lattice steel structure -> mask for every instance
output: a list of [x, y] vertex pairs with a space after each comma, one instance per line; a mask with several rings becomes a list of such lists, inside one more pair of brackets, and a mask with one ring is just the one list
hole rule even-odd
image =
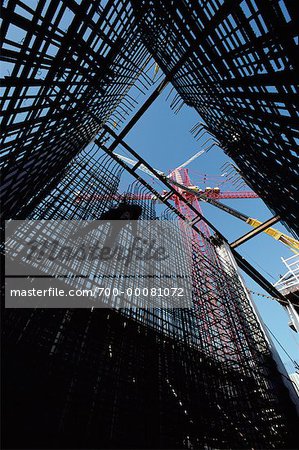
[[227, 154], [237, 163], [247, 181], [266, 202], [298, 234], [298, 210], [297, 206], [299, 173], [298, 168], [299, 121], [298, 114], [298, 83], [299, 77], [298, 56], [298, 5], [293, 0], [221, 0], [164, 2], [152, 0], [132, 0], [143, 40], [165, 73], [171, 75], [171, 81], [184, 103], [195, 108], [206, 123], [209, 131], [218, 138]]
[[[259, 194], [295, 230], [296, 171], [294, 149], [296, 141], [295, 74], [298, 67], [295, 58], [296, 32], [293, 17], [296, 11], [291, 1], [231, 0], [186, 1], [66, 0], [39, 0], [35, 9], [22, 0], [6, 0], [2, 9], [4, 38], [2, 56], [6, 64], [2, 82], [3, 134], [1, 161], [4, 218], [93, 220], [115, 204], [121, 172], [120, 166], [88, 145], [107, 122], [115, 128], [130, 114], [136, 103], [129, 90], [133, 85], [142, 90], [151, 84], [144, 71], [153, 55], [186, 104], [193, 105]], [[184, 223], [177, 222], [192, 244], [193, 308], [170, 310], [49, 310], [6, 311], [4, 327], [4, 435], [5, 447], [20, 448], [153, 448], [293, 448], [295, 414], [263, 333], [240, 279], [231, 263], [229, 249], [211, 244], [206, 227], [202, 222], [200, 237], [187, 231]], [[157, 219], [154, 204], [148, 201], [148, 192], [136, 182], [127, 191], [137, 195], [143, 208], [142, 219]], [[167, 210], [159, 220], [175, 220]], [[83, 191], [87, 199], [77, 202], [78, 191]], [[168, 235], [174, 246], [178, 245], [173, 235]], [[103, 201], [93, 200], [94, 195], [100, 195]]]
[[[34, 9], [28, 2], [8, 0], [2, 9], [2, 19], [3, 47], [1, 51], [3, 76], [1, 82], [2, 101], [1, 106], [3, 118], [1, 128], [3, 133], [1, 143], [2, 195], [2, 213], [6, 218], [26, 217], [58, 181], [67, 163], [91, 141], [103, 124], [110, 118], [111, 124], [121, 122], [136, 104], [135, 99], [125, 95], [144, 69], [149, 57], [137, 34], [137, 28], [129, 2], [111, 0], [107, 2], [85, 0], [77, 2], [39, 1]], [[143, 90], [148, 81], [144, 75], [140, 82]]]
[[[2, 9], [3, 25], [3, 48], [1, 56], [4, 61], [1, 83], [3, 114], [1, 152], [3, 214], [7, 217], [26, 217], [59, 179], [62, 171], [75, 154], [84, 148], [114, 112], [111, 122], [119, 124], [136, 103], [126, 94], [146, 65], [150, 52], [167, 75], [185, 103], [195, 107], [208, 126], [208, 130], [218, 138], [226, 152], [236, 161], [246, 179], [273, 210], [296, 232], [298, 222], [296, 199], [298, 195], [298, 61], [296, 57], [298, 46], [298, 10], [293, 0], [213, 0], [193, 2], [129, 1], [124, 0], [112, 1], [39, 1], [35, 8], [20, 0], [6, 0]], [[140, 85], [141, 90], [149, 80], [145, 78]]]
[[[177, 309], [69, 310], [7, 310], [4, 330], [4, 361], [7, 374], [4, 378], [4, 435], [6, 447], [55, 448], [73, 447], [86, 448], [278, 448], [291, 447], [295, 416], [280, 375], [272, 358], [270, 350], [246, 293], [224, 247], [217, 249], [204, 234], [209, 232], [204, 228], [200, 239], [170, 211], [166, 210], [159, 219], [174, 222], [191, 242], [193, 308]], [[59, 184], [33, 212], [31, 219], [91, 219], [99, 215], [112, 205], [119, 186], [121, 167], [106, 156], [100, 158], [95, 148], [78, 156], [68, 169]], [[141, 219], [157, 220], [154, 202], [148, 202], [148, 191], [135, 182], [128, 189], [128, 198], [134, 193], [143, 210]], [[106, 198], [106, 202], [88, 200], [77, 203], [76, 196], [78, 189], [91, 195], [95, 192]], [[178, 245], [174, 234], [165, 237], [173, 247]], [[14, 243], [11, 248], [21, 255], [23, 249]], [[76, 286], [86, 287], [87, 279], [79, 280]], [[53, 226], [58, 229], [59, 222], [53, 222]], [[19, 433], [14, 433], [17, 422]]]
[[[92, 147], [76, 156], [64, 171], [64, 175], [58, 184], [31, 213], [28, 218], [33, 219], [58, 220], [95, 220], [99, 218], [103, 212], [112, 207], [115, 203], [114, 196], [117, 194], [121, 175], [123, 169], [100, 151], [97, 146], [93, 145]], [[78, 201], [77, 199], [79, 192], [85, 192], [87, 199], [86, 201]], [[101, 202], [91, 200], [101, 193]]]

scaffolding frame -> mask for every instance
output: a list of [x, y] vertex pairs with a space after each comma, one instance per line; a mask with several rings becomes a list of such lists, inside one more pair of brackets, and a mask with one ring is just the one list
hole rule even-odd
[[[40, 446], [45, 434], [54, 448], [81, 442], [82, 447], [107, 446], [118, 448], [124, 444], [153, 448], [226, 447], [241, 448], [246, 446], [282, 448], [290, 445], [293, 418], [286, 391], [271, 355], [270, 349], [244, 288], [223, 247], [218, 248], [210, 241], [206, 225], [201, 230], [200, 241], [196, 232], [168, 208], [159, 219], [174, 222], [192, 243], [193, 309], [128, 308], [121, 310], [41, 310], [7, 311], [5, 324], [6, 364], [13, 377], [5, 380], [10, 395], [6, 410], [10, 411], [9, 404], [14, 406], [14, 422], [27, 413], [18, 434], [9, 434], [9, 440], [17, 446], [21, 442], [29, 442], [32, 447]], [[36, 219], [93, 219], [115, 204], [123, 167], [104, 154], [100, 158], [95, 144], [93, 149], [78, 155], [68, 169], [58, 185], [31, 214], [31, 238], [35, 236]], [[148, 202], [148, 189], [135, 180], [124, 194], [130, 201], [143, 207], [142, 220], [156, 220], [155, 202]], [[18, 244], [23, 234], [18, 231], [9, 244], [14, 252], [24, 258]], [[85, 200], [76, 203], [77, 189], [92, 194]], [[16, 386], [19, 376], [23, 378], [22, 364], [28, 372], [21, 389]], [[40, 377], [46, 383], [49, 394], [46, 399], [38, 381]], [[88, 277], [76, 279], [76, 286], [84, 288], [88, 282]], [[40, 415], [41, 401], [47, 406], [47, 421]], [[177, 245], [175, 235], [165, 237], [173, 247]], [[94, 192], [107, 199], [101, 203], [93, 196]], [[31, 422], [38, 425], [38, 433], [33, 434]], [[28, 407], [27, 396], [34, 399]], [[46, 273], [51, 274], [53, 269], [46, 267]], [[148, 430], [149, 422], [155, 433]]]
[[[115, 204], [121, 174], [126, 165], [110, 158], [118, 144], [128, 145], [122, 140], [170, 81], [179, 94], [172, 104], [177, 111], [181, 101], [195, 107], [219, 141], [260, 195], [294, 230], [296, 222], [294, 203], [296, 195], [295, 151], [297, 118], [295, 108], [296, 41], [295, 12], [291, 1], [225, 0], [160, 2], [155, 0], [138, 1], [40, 0], [35, 9], [22, 0], [6, 0], [3, 9], [3, 58], [6, 72], [2, 80], [3, 138], [0, 164], [3, 171], [3, 217], [8, 218], [93, 220]], [[197, 205], [180, 204], [175, 207], [164, 198], [169, 208], [160, 219], [165, 220], [191, 219], [191, 229], [186, 234], [192, 242], [193, 309], [170, 312], [161, 310], [87, 311], [56, 310], [6, 311], [4, 329], [7, 397], [5, 401], [7, 423], [5, 441], [13, 447], [41, 448], [46, 445], [54, 447], [111, 448], [192, 448], [293, 447], [295, 416], [287, 393], [249, 299], [235, 270], [208, 236], [207, 226], [218, 232], [202, 215]], [[147, 74], [152, 54], [166, 76], [130, 121], [125, 124], [137, 104], [130, 88], [142, 93], [153, 83]], [[144, 218], [157, 219], [153, 204], [146, 200], [151, 187], [140, 178], [127, 191], [138, 194]], [[89, 195], [83, 202], [75, 202], [78, 189]], [[249, 272], [255, 272], [234, 252], [239, 264]], [[97, 145], [109, 154], [99, 158]], [[264, 281], [265, 287], [279, 297], [279, 293]], [[105, 148], [108, 132], [114, 141]], [[93, 201], [95, 192], [103, 198], [101, 202]], [[135, 176], [137, 166], [128, 171]], [[15, 423], [22, 424], [15, 434]], [[87, 147], [94, 139], [97, 146]], [[275, 175], [277, 186], [270, 183]], [[111, 127], [121, 130], [117, 135]], [[137, 165], [145, 162], [139, 157]], [[286, 132], [281, 135], [281, 124]]]
[[292, 0], [276, 0], [269, 2], [258, 0], [211, 0], [195, 2], [191, 0], [174, 2], [144, 1], [132, 0], [143, 41], [150, 52], [155, 55], [156, 60], [166, 76], [171, 73], [171, 82], [177, 93], [172, 105], [176, 110], [184, 104], [194, 107], [205, 122], [205, 129], [220, 142], [222, 148], [237, 164], [245, 180], [285, 222], [294, 232], [298, 233], [298, 212], [296, 202], [298, 195], [298, 136], [299, 130], [298, 107], [298, 80], [299, 76], [298, 57], [298, 10]]

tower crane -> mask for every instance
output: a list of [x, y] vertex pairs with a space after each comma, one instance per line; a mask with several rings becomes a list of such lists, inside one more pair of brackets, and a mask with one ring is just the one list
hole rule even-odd
[[[170, 180], [171, 183], [183, 190], [193, 195], [201, 200], [211, 204], [216, 207], [243, 221], [253, 227], [256, 228], [263, 224], [262, 222], [254, 218], [252, 218], [240, 212], [233, 208], [223, 204], [216, 200], [215, 198], [211, 197], [205, 193], [201, 193], [199, 189], [193, 186], [189, 187], [181, 184], [174, 180]], [[278, 241], [287, 246], [295, 253], [299, 253], [299, 241], [284, 233], [271, 227], [269, 227], [262, 231]], [[241, 196], [237, 196], [234, 198], [242, 198]], [[249, 196], [245, 198], [254, 198]], [[258, 196], [254, 197], [258, 199]], [[231, 196], [226, 198], [232, 198]]]
[[[219, 187], [207, 187], [204, 189], [199, 188], [199, 186], [192, 184], [188, 174], [187, 165], [206, 152], [202, 150], [175, 169], [167, 175], [163, 172], [155, 169], [157, 173], [167, 180], [177, 188], [180, 193], [184, 195], [189, 202], [199, 201], [206, 202], [241, 220], [254, 228], [261, 226], [262, 222], [255, 218], [250, 217], [225, 204], [221, 203], [219, 200], [227, 199], [260, 198], [257, 194], [252, 191], [221, 191]], [[271, 227], [261, 230], [276, 240], [287, 246], [295, 253], [299, 253], [299, 241], [290, 236]], [[156, 179], [156, 176], [148, 168], [134, 160], [116, 153], [117, 158], [125, 162], [133, 167], [137, 165], [137, 169]], [[77, 192], [75, 201], [78, 202], [86, 200], [101, 200], [101, 195], [88, 195], [83, 193]], [[130, 194], [125, 197], [131, 200], [157, 200], [153, 194], [144, 194], [140, 199], [138, 195]], [[171, 195], [166, 191], [162, 191], [163, 196], [176, 202], [176, 198], [175, 194]], [[117, 201], [121, 200], [124, 196], [120, 194], [116, 194], [112, 198]]]

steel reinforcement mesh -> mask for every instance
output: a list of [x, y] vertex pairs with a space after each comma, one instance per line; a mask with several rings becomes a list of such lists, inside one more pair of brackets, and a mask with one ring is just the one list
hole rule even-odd
[[[172, 81], [185, 102], [196, 107], [214, 133], [273, 208], [279, 208], [289, 224], [293, 225], [294, 167], [293, 160], [295, 116], [293, 107], [295, 87], [291, 62], [295, 29], [286, 7], [290, 2], [233, 1], [184, 2], [59, 0], [39, 1], [35, 8], [20, 0], [7, 0], [2, 11], [4, 39], [3, 52], [6, 73], [2, 79], [4, 136], [2, 158], [5, 217], [29, 217], [33, 219], [96, 219], [105, 211], [119, 202], [118, 189], [121, 170], [115, 163], [91, 150], [71, 161], [92, 139], [108, 118], [116, 125], [128, 99], [127, 90], [137, 78], [148, 57], [137, 32], [141, 31], [144, 42], [167, 74], [176, 62], [179, 66]], [[200, 246], [192, 245], [193, 308], [178, 310], [32, 310], [6, 310], [4, 328], [4, 447], [17, 448], [231, 448], [293, 448], [294, 418], [286, 392], [246, 293], [229, 261], [206, 239], [207, 254], [202, 252], [203, 238]], [[157, 219], [153, 203], [148, 201], [146, 191], [135, 182], [128, 190], [128, 199], [143, 206], [142, 219]], [[272, 178], [277, 176], [277, 187], [264, 180]], [[169, 211], [160, 220], [175, 220]], [[185, 51], [191, 52], [186, 61], [180, 60]], [[172, 245], [177, 245], [173, 236], [167, 236]], [[283, 136], [277, 129], [282, 124], [285, 130]]]
[[165, 73], [171, 75], [171, 81], [185, 103], [196, 108], [212, 133], [218, 138], [227, 154], [231, 156], [238, 165], [249, 184], [286, 223], [293, 231], [298, 233], [298, 211], [296, 203], [298, 196], [298, 145], [299, 141], [298, 90], [299, 73], [298, 60], [298, 4], [292, 0], [209, 0], [164, 2], [152, 0], [132, 0], [142, 39]]
[[[287, 448], [292, 446], [292, 424], [294, 420], [289, 399], [247, 295], [224, 249], [217, 249], [207, 238], [205, 244], [210, 252], [203, 252], [202, 242], [192, 242], [192, 308], [176, 309], [142, 309], [46, 310], [7, 310], [5, 314], [4, 332], [5, 370], [4, 383], [5, 441], [6, 447], [21, 448], [25, 445], [32, 448], [65, 448]], [[92, 149], [90, 156], [78, 157], [69, 167], [59, 185], [32, 214], [33, 219], [95, 218], [116, 202], [120, 168], [106, 156], [100, 157]], [[148, 200], [148, 192], [136, 182], [127, 189], [126, 197], [143, 208], [141, 220], [173, 221], [188, 240], [195, 237], [168, 209], [158, 219], [153, 202]], [[101, 195], [101, 202], [97, 198], [78, 201], [78, 192]], [[174, 234], [165, 237], [172, 246], [179, 245]], [[18, 251], [18, 236], [10, 247]], [[85, 287], [86, 279], [78, 281], [78, 286]]]
[[214, 0], [190, 2], [126, 1], [52, 0], [48, 2], [41, 0], [33, 4], [19, 0], [4, 0], [2, 11], [2, 33], [3, 37], [1, 90], [2, 128], [3, 136], [0, 166], [3, 170], [2, 184], [3, 212], [4, 217], [26, 218], [38, 203], [59, 180], [62, 171], [71, 158], [84, 148], [114, 111], [113, 123], [118, 124], [127, 109], [134, 108], [135, 102], [126, 94], [145, 67], [148, 55], [140, 42], [140, 38], [166, 74], [172, 73], [172, 82], [186, 104], [194, 106], [208, 125], [209, 130], [217, 136], [226, 151], [238, 164], [247, 180], [272, 209], [278, 213], [293, 230], [297, 230], [298, 219], [296, 209], [298, 171], [297, 167], [298, 129], [298, 61], [296, 57], [298, 44], [297, 9], [293, 0], [274, 0], [266, 3], [261, 0]]
[[39, 204], [28, 217], [28, 219], [61, 220], [97, 220], [104, 211], [115, 205], [121, 176], [123, 169], [108, 156], [103, 155], [103, 153], [94, 145], [75, 157], [67, 166], [59, 183]]
[[2, 9], [2, 65], [1, 92], [2, 130], [0, 167], [2, 171], [2, 215], [6, 218], [25, 218], [60, 179], [61, 173], [69, 161], [85, 147], [114, 112], [113, 122], [118, 123], [136, 101], [125, 95], [138, 78], [148, 59], [148, 54], [140, 43], [136, 30], [136, 26], [130, 4], [122, 0], [97, 1], [81, 0], [27, 2], [18, 0], [5, 0]]

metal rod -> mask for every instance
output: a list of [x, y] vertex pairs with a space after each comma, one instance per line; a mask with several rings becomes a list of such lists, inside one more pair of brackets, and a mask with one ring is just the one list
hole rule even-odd
[[[240, 268], [248, 275], [267, 292], [272, 296], [284, 300], [286, 298], [265, 278], [244, 258], [233, 248], [228, 244]], [[162, 182], [191, 209], [195, 211], [198, 217], [204, 221], [217, 235], [223, 241], [227, 242], [226, 238], [211, 224], [178, 192], [173, 187], [170, 183], [168, 178], [162, 176], [158, 173], [125, 142], [121, 138], [120, 144], [155, 174], [158, 179]], [[127, 164], [121, 160], [108, 149], [103, 146], [99, 140], [94, 142], [101, 147], [101, 148], [121, 165], [156, 196], [168, 206], [171, 210], [177, 214], [177, 216], [185, 220], [187, 219], [159, 193]], [[104, 124], [104, 129], [108, 132], [115, 138], [117, 137], [116, 133]], [[196, 226], [194, 222], [189, 225], [198, 233], [200, 233], [199, 229]], [[179, 186], [185, 188], [185, 186], [181, 185]], [[178, 185], [180, 183], [173, 183]]]
[[263, 288], [267, 292], [273, 297], [274, 297], [285, 302], [286, 300], [285, 296], [280, 292], [265, 278], [261, 274], [242, 256], [234, 249], [230, 247], [233, 255], [240, 269], [244, 271], [249, 277]]
[[235, 248], [242, 244], [246, 242], [260, 233], [267, 229], [272, 225], [280, 221], [280, 216], [278, 215], [271, 218], [264, 222], [254, 229], [239, 238], [230, 244], [230, 248]]
[[134, 126], [137, 122], [152, 104], [154, 102], [170, 81], [170, 76], [166, 76], [161, 82], [149, 97], [132, 118], [115, 139], [112, 143], [108, 149], [111, 153], [119, 145], [122, 140], [129, 132]]

